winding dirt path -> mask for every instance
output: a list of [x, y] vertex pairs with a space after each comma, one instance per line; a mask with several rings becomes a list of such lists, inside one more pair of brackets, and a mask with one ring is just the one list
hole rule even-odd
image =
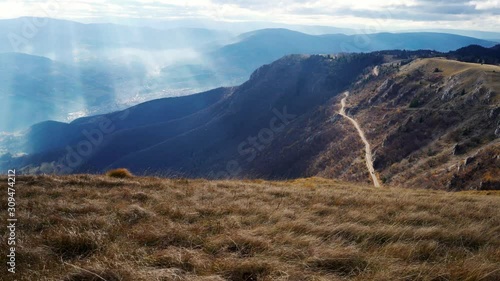
[[370, 144], [367, 139], [361, 127], [358, 122], [354, 119], [348, 116], [345, 111], [346, 101], [349, 95], [349, 91], [344, 93], [345, 97], [341, 100], [341, 106], [342, 106], [340, 111], [339, 114], [351, 121], [357, 130], [359, 135], [364, 143], [365, 145], [365, 153], [366, 165], [368, 169], [372, 179], [375, 187], [379, 187], [381, 186], [376, 174], [373, 164], [373, 157]]

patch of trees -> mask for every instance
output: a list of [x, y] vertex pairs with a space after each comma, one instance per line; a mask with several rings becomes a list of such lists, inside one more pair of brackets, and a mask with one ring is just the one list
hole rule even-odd
[[451, 52], [447, 53], [447, 58], [451, 59], [455, 59], [460, 61], [474, 63], [488, 64], [499, 65], [500, 63], [500, 45], [495, 46], [491, 48], [487, 48], [477, 45], [470, 45], [470, 46], [458, 49], [458, 50]]

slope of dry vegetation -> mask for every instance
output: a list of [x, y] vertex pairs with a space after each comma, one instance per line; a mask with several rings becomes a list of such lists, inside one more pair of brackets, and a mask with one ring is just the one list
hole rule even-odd
[[[98, 176], [81, 175], [62, 177], [18, 177], [18, 236], [20, 244], [17, 280], [236, 280], [500, 280], [500, 198], [498, 193], [448, 193], [437, 191], [365, 187], [317, 178], [278, 182], [244, 181], [171, 180], [152, 178], [118, 179]], [[1, 273], [0, 280], [14, 280], [8, 274]], [[7, 207], [2, 193], [2, 210]], [[6, 257], [2, 253], [0, 260], [5, 265]], [[2, 222], [6, 219], [2, 211]]]
[[[453, 190], [500, 190], [500, 80], [500, 66], [484, 65], [460, 62], [436, 58], [430, 59], [418, 59], [403, 66], [393, 63], [383, 64], [380, 68], [380, 75], [376, 77], [372, 76], [361, 82], [351, 90], [346, 111], [359, 122], [372, 146], [375, 157], [374, 165], [382, 180], [388, 184], [409, 187], [415, 186], [438, 189]], [[345, 137], [343, 141], [334, 141], [317, 159], [315, 165], [310, 165], [311, 175], [338, 178], [346, 166], [327, 165], [321, 172], [324, 155], [329, 155], [330, 159], [340, 159], [357, 163], [360, 157], [359, 151], [355, 149], [345, 151], [337, 158], [339, 146], [346, 146], [346, 135], [356, 133], [353, 129], [337, 135]], [[350, 172], [343, 179], [351, 180], [355, 172]], [[336, 102], [337, 109], [340, 102], [340, 96]], [[336, 127], [343, 126], [341, 122]]]

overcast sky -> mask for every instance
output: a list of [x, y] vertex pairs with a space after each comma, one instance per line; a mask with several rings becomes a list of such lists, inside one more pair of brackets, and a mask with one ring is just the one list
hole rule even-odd
[[35, 0], [0, 0], [0, 18], [13, 18], [23, 16], [47, 16], [55, 18], [70, 19], [121, 17], [164, 19], [189, 18], [205, 18], [214, 20], [229, 21], [241, 20], [248, 21], [268, 21], [295, 24], [326, 25], [332, 26], [391, 30], [396, 29], [439, 28], [468, 29], [491, 31], [500, 31], [500, 0], [383, 0], [322, 0], [318, 1], [284, 0], [193, 0], [189, 1], [167, 0], [49, 0], [45, 1]]

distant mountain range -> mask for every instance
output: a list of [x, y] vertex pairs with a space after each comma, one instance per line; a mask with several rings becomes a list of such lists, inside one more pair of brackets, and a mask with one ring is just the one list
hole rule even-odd
[[[333, 54], [345, 52], [367, 52], [390, 49], [403, 49], [410, 50], [425, 49], [441, 51], [453, 50], [473, 44], [490, 48], [495, 42], [461, 36], [436, 33], [417, 33], [354, 35], [333, 34], [329, 35], [312, 35], [285, 29], [268, 29], [252, 31], [234, 38], [230, 33], [216, 30], [187, 28], [161, 29], [110, 24], [85, 24], [69, 21], [38, 18], [21, 18], [10, 20], [0, 20], [0, 82], [0, 97], [5, 100], [1, 110], [16, 108], [16, 122], [0, 121], [0, 131], [19, 131], [27, 128], [32, 124], [46, 120], [66, 121], [82, 116], [115, 111], [144, 101], [167, 96], [180, 96], [223, 86], [232, 86], [240, 84], [247, 80], [255, 69], [290, 54]], [[11, 53], [17, 50], [26, 54]], [[477, 57], [469, 57], [472, 62]]]
[[[146, 26], [159, 29], [192, 28], [196, 28], [202, 26], [208, 29], [217, 30], [224, 30], [232, 32], [234, 34], [239, 34], [269, 28], [283, 28], [297, 31], [313, 35], [332, 34], [342, 33], [347, 35], [362, 34], [366, 33], [364, 28], [330, 26], [312, 25], [288, 24], [274, 22], [256, 21], [250, 21], [232, 22], [202, 19], [182, 19], [164, 20], [136, 18], [113, 18], [108, 17], [104, 18], [93, 18], [85, 21], [88, 22], [113, 23], [117, 24], [139, 26]], [[466, 30], [438, 28], [395, 30], [387, 30], [379, 28], [379, 32], [393, 32], [395, 33], [422, 32], [445, 33], [471, 37], [488, 40], [500, 39], [500, 32], [493, 32], [474, 30]]]
[[83, 115], [102, 113], [117, 110], [128, 104], [133, 103], [134, 95], [142, 89], [143, 97], [142, 102], [148, 93], [143, 89], [147, 83], [147, 71], [140, 61], [123, 62], [116, 65], [112, 62], [104, 63], [95, 63], [77, 66], [65, 64], [42, 57], [16, 53], [0, 53], [0, 96], [3, 102], [0, 106], [2, 112], [15, 112], [16, 120], [0, 120], [0, 132], [4, 131], [13, 132], [25, 129], [37, 122], [54, 119], [64, 121], [77, 118]]
[[490, 32], [486, 31], [470, 30], [447, 29], [418, 29], [416, 30], [411, 30], [399, 31], [402, 32], [428, 32], [443, 33], [459, 35], [464, 36], [477, 38], [486, 40], [493, 41], [500, 43], [500, 32]]
[[220, 77], [228, 78], [232, 81], [242, 82], [247, 79], [253, 70], [260, 66], [271, 62], [289, 54], [322, 54], [348, 52], [367, 52], [398, 49], [403, 50], [418, 50], [422, 49], [446, 52], [470, 45], [480, 45], [486, 47], [491, 47], [497, 44], [496, 42], [456, 35], [440, 33], [385, 33], [362, 35], [346, 35], [342, 34], [322, 35], [311, 35], [285, 29], [267, 29], [250, 32], [240, 35], [237, 43], [224, 46], [208, 54], [205, 61], [201, 62], [202, 66], [175, 65], [162, 70], [166, 73], [173, 73], [178, 68], [183, 69], [188, 67], [192, 70], [187, 77], [181, 71], [177, 80], [190, 79], [195, 80], [200, 84], [208, 83], [215, 80], [222, 84], [227, 85]]
[[99, 58], [106, 55], [109, 51], [122, 49], [161, 50], [190, 48], [191, 49], [202, 48], [200, 49], [212, 48], [231, 41], [233, 37], [227, 32], [196, 28], [183, 28], [164, 30], [156, 29], [149, 27], [136, 27], [113, 24], [84, 24], [72, 21], [43, 18], [32, 18], [27, 17], [15, 19], [0, 20], [0, 52], [21, 52], [34, 55], [47, 57], [61, 62], [72, 63]]
[[155, 19], [131, 18], [113, 18], [108, 17], [104, 18], [95, 18], [86, 21], [89, 23], [113, 23], [123, 25], [129, 25], [143, 27], [150, 27], [158, 29], [196, 28], [201, 27], [213, 30], [221, 30], [229, 32], [236, 35], [252, 31], [270, 28], [283, 28], [316, 35], [340, 33], [345, 34], [353, 34], [358, 33], [356, 29], [352, 28], [334, 27], [330, 26], [312, 25], [289, 24], [260, 21], [219, 21], [215, 20], [191, 18], [189, 19], [173, 19], [169, 20]]
[[[324, 55], [291, 55], [257, 69], [248, 81], [238, 87], [222, 88], [191, 96], [156, 100], [115, 113], [79, 119], [71, 123], [44, 122], [32, 127], [25, 139], [25, 150], [31, 154], [21, 157], [6, 157], [0, 162], [2, 167], [15, 167], [26, 173], [100, 173], [111, 168], [126, 167], [139, 174], [198, 177], [277, 178], [307, 177], [317, 175], [354, 181], [370, 180], [362, 156], [363, 146], [351, 124], [338, 115], [341, 93], [350, 90], [347, 113], [359, 121], [372, 145], [375, 156], [375, 167], [381, 181], [394, 184], [412, 184], [425, 179], [425, 186], [436, 188], [492, 188], [498, 185], [498, 170], [491, 170], [498, 162], [500, 126], [498, 101], [500, 66], [473, 64], [450, 60], [454, 54], [477, 53], [478, 48], [473, 46], [448, 54], [431, 51], [385, 51], [362, 54]], [[499, 51], [497, 47], [483, 49], [486, 55]]]
[[9, 118], [0, 120], [0, 131], [16, 131], [30, 126], [37, 122], [55, 118], [66, 118], [61, 113], [76, 112], [103, 103], [108, 103], [114, 99], [110, 83], [106, 83], [105, 77], [94, 77], [87, 73], [80, 73], [71, 67], [57, 62], [52, 61], [46, 58], [15, 53], [0, 54], [0, 96], [2, 97], [1, 112], [9, 113]]

